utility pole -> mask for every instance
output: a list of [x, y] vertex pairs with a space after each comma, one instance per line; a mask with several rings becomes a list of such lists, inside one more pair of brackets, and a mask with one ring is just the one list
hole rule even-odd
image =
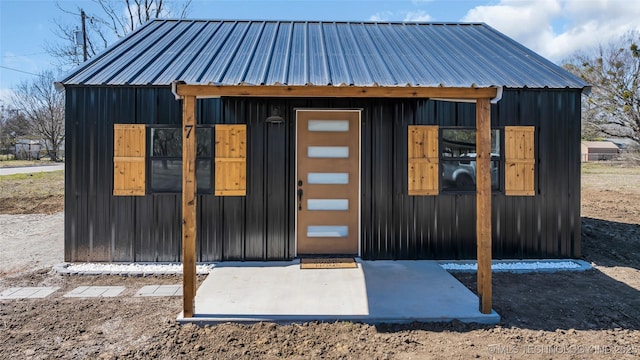
[[83, 61], [86, 62], [88, 58], [87, 47], [87, 43], [86, 24], [86, 15], [83, 9], [81, 9], [81, 20], [82, 24], [83, 48]]

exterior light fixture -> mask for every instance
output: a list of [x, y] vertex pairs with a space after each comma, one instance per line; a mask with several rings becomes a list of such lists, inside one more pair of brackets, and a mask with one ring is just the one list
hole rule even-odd
[[265, 122], [267, 123], [274, 124], [279, 124], [284, 122], [284, 118], [281, 115], [280, 108], [276, 106], [272, 106], [271, 109], [271, 114], [270, 116], [266, 118]]

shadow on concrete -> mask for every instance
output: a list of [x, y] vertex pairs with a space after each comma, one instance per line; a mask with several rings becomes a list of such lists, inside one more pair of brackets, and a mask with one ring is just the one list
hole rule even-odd
[[389, 319], [384, 323], [397, 322], [410, 323], [414, 321], [445, 322], [455, 321], [482, 323], [498, 323], [500, 316], [495, 312], [488, 314], [482, 314], [479, 310], [479, 301], [476, 295], [439, 266], [436, 261], [362, 261], [361, 265], [364, 276], [368, 309], [370, 317], [378, 319]]

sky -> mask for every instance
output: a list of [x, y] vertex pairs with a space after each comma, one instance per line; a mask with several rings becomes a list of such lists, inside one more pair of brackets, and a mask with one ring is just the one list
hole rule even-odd
[[[371, 21], [468, 22], [484, 22], [554, 62], [560, 63], [577, 51], [589, 49], [601, 44], [605, 44], [630, 30], [640, 31], [640, 0], [290, 0], [271, 1], [243, 0], [193, 0], [187, 18], [200, 19]], [[62, 75], [72, 68], [60, 68], [58, 61], [45, 52], [46, 45], [62, 41], [55, 34], [56, 22], [80, 26], [79, 17], [64, 13], [57, 7], [55, 0], [0, 0], [0, 100], [7, 101], [12, 89], [21, 82], [33, 80], [38, 73], [51, 70]], [[95, 3], [90, 0], [57, 0], [60, 7], [75, 11], [80, 7], [89, 12], [96, 9]]]

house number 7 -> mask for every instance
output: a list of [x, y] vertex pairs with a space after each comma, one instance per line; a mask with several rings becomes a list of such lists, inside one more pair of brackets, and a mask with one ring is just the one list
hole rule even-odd
[[185, 128], [187, 132], [186, 134], [186, 138], [189, 139], [193, 128], [193, 125], [185, 125]]

